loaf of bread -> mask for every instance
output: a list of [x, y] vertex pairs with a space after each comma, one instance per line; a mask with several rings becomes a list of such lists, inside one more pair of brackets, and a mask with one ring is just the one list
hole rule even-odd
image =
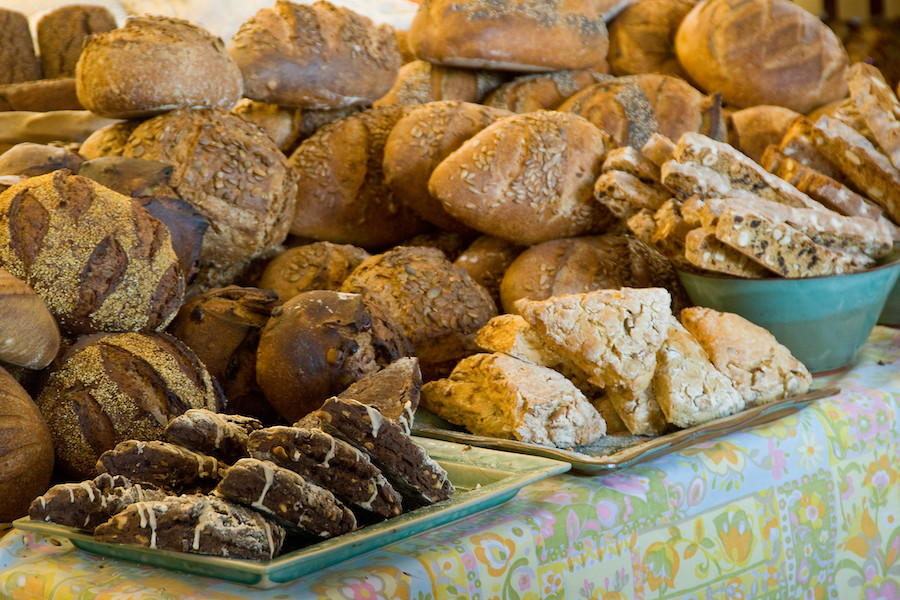
[[224, 405], [222, 392], [202, 363], [189, 348], [168, 334], [121, 333], [98, 337], [84, 336], [67, 353], [39, 391], [36, 402], [49, 426], [59, 467], [70, 477], [85, 479], [97, 475], [96, 464], [101, 454], [125, 440], [158, 440], [169, 420], [191, 408], [203, 408], [220, 413]]
[[559, 238], [603, 232], [613, 219], [607, 210], [592, 200], [593, 182], [599, 174], [603, 158], [611, 143], [608, 136], [585, 119], [570, 113], [554, 111], [536, 111], [500, 119], [474, 135], [435, 168], [429, 180], [429, 192], [441, 201], [449, 214], [477, 231], [523, 244], [531, 244]]
[[66, 4], [50, 11], [39, 18], [36, 25], [37, 41], [44, 78], [74, 77], [78, 60], [85, 42], [92, 34], [102, 34], [117, 28], [117, 24], [114, 16], [106, 7], [83, 4]]
[[20, 279], [11, 275], [7, 270], [0, 268], [0, 363], [7, 363], [32, 369], [40, 369], [46, 367], [55, 358], [61, 343], [59, 328], [45, 301]]
[[776, 145], [780, 143], [788, 129], [799, 114], [792, 110], [781, 106], [765, 105], [757, 105], [728, 113], [726, 117], [726, 123], [728, 130], [728, 143], [757, 162], [761, 164], [763, 154], [770, 145]]
[[609, 79], [611, 75], [587, 70], [571, 70], [521, 75], [496, 87], [482, 102], [488, 106], [505, 109], [517, 113], [524, 113], [542, 109], [553, 110], [557, 108], [567, 99], [586, 87]]
[[63, 329], [75, 334], [102, 331], [151, 331], [164, 329], [181, 305], [185, 287], [183, 275], [171, 243], [168, 229], [132, 199], [67, 170], [57, 170], [42, 176], [30, 178], [0, 194], [0, 265], [28, 284], [43, 298]]
[[696, 4], [698, 0], [638, 0], [628, 4], [609, 24], [609, 62], [612, 73], [618, 76], [647, 73], [660, 73], [686, 78], [686, 74], [675, 53], [674, 40], [678, 28], [684, 18]]
[[844, 77], [848, 64], [848, 56], [836, 35], [817, 17], [789, 0], [706, 0], [699, 3], [682, 21], [675, 38], [675, 47], [679, 60], [692, 80], [709, 93], [721, 92], [723, 102], [730, 107], [739, 108], [765, 104], [783, 106], [802, 114], [846, 95], [847, 85]]
[[334, 244], [330, 242], [315, 242], [290, 248], [278, 254], [268, 262], [257, 283], [258, 287], [274, 290], [283, 303], [301, 292], [315, 290], [339, 290], [346, 277], [364, 260], [370, 256], [364, 249], [348, 244]]
[[68, 169], [78, 173], [85, 160], [77, 153], [59, 145], [37, 144], [29, 142], [23, 142], [16, 145], [0, 155], [0, 175], [20, 175], [24, 178], [38, 176], [60, 169]]
[[72, 77], [51, 79], [43, 79], [0, 85], [0, 110], [7, 111], [25, 111], [44, 112], [70, 110], [81, 110], [85, 108], [77, 97], [76, 79]]
[[232, 113], [262, 128], [283, 152], [288, 154], [294, 149], [300, 138], [302, 122], [301, 123], [302, 111], [295, 108], [285, 107], [270, 103], [256, 101], [244, 98], [231, 108]]
[[174, 18], [150, 15], [129, 18], [123, 27], [104, 33], [97, 33], [87, 39], [75, 72], [78, 98], [84, 107], [97, 114], [112, 118], [133, 118], [150, 116], [181, 107], [230, 109], [240, 98], [244, 89], [241, 74], [236, 63], [226, 52], [222, 41], [196, 25]]
[[4, 33], [0, 42], [0, 84], [8, 84], [39, 79], [43, 76], [40, 61], [35, 51], [35, 46], [26, 16], [20, 12], [7, 9], [0, 9], [0, 28]]
[[457, 100], [467, 102], [480, 102], [504, 80], [499, 72], [482, 69], [467, 69], [442, 66], [423, 60], [415, 60], [402, 66], [391, 88], [380, 98], [373, 105], [396, 104], [424, 104], [430, 102], [446, 100]]
[[409, 40], [412, 50], [418, 58], [446, 66], [532, 72], [585, 69], [607, 72], [608, 35], [605, 23], [604, 3], [575, 1], [549, 3], [541, 0], [524, 0], [487, 3], [481, 0], [425, 0], [417, 12], [409, 29]]
[[525, 247], [497, 237], [483, 235], [476, 239], [455, 258], [454, 264], [465, 269], [474, 280], [485, 288], [491, 295], [498, 307], [501, 306], [500, 286], [505, 273], [514, 260], [524, 251]]
[[390, 90], [401, 64], [399, 48], [392, 28], [386, 25], [376, 25], [372, 20], [349, 9], [321, 1], [308, 5], [279, 0], [271, 8], [263, 8], [247, 20], [229, 42], [228, 51], [239, 67], [243, 77], [245, 96], [254, 100], [290, 107], [334, 108], [370, 104]]
[[0, 366], [0, 460], [4, 466], [0, 478], [0, 522], [8, 522], [26, 515], [31, 501], [45, 491], [49, 485], [54, 464], [54, 447], [47, 424], [31, 397], [7, 371]]

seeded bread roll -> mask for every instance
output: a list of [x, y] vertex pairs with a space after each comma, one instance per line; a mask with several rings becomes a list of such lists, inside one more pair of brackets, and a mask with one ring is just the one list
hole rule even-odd
[[13, 276], [4, 269], [0, 268], [0, 362], [7, 363], [32, 369], [45, 368], [55, 357], [60, 347], [60, 333], [56, 322], [43, 299], [21, 280]]
[[400, 357], [412, 355], [412, 347], [392, 317], [373, 301], [358, 294], [350, 294], [327, 290], [316, 290], [298, 294], [276, 310], [261, 332], [256, 365], [257, 380], [267, 399], [288, 422], [294, 422], [320, 407], [324, 400], [340, 392], [356, 381], [379, 370]]
[[800, 115], [796, 112], [785, 107], [769, 105], [759, 105], [732, 112], [725, 117], [728, 130], [728, 142], [758, 163], [762, 164], [762, 157], [768, 146], [779, 144], [794, 120]]
[[370, 256], [363, 248], [345, 244], [333, 244], [329, 242], [314, 242], [285, 250], [274, 257], [266, 266], [258, 282], [259, 287], [274, 290], [283, 303], [301, 292], [315, 290], [339, 290], [346, 277], [364, 260]]
[[480, 102], [504, 80], [500, 73], [488, 70], [461, 69], [436, 65], [423, 60], [415, 60], [402, 66], [399, 71], [397, 77], [389, 91], [375, 102], [374, 105], [395, 104], [422, 104], [435, 101], [448, 100], [458, 100], [468, 102]]
[[273, 7], [260, 10], [242, 25], [229, 44], [228, 51], [240, 67], [243, 77], [246, 97], [283, 106], [329, 108], [370, 104], [388, 91], [396, 78], [401, 62], [398, 44], [392, 28], [386, 25], [376, 25], [368, 18], [349, 9], [321, 1], [308, 6], [280, 0]]
[[606, 289], [660, 287], [669, 289], [678, 307], [688, 304], [685, 293], [670, 262], [661, 254], [630, 234], [611, 234], [554, 240], [533, 246], [521, 253], [509, 266], [500, 284], [500, 293], [503, 310], [515, 314], [515, 302], [522, 298], [541, 300], [556, 296]]
[[675, 53], [674, 42], [676, 32], [683, 19], [696, 4], [698, 0], [640, 0], [628, 4], [609, 24], [609, 62], [612, 73], [618, 76], [647, 73], [659, 73], [672, 75], [685, 78], [686, 74]]
[[0, 522], [9, 522], [27, 514], [30, 502], [45, 491], [49, 486], [54, 463], [53, 444], [46, 422], [30, 396], [4, 368], [0, 367], [0, 457], [3, 467], [0, 477]]
[[78, 60], [85, 42], [91, 35], [104, 33], [117, 28], [117, 24], [113, 15], [107, 8], [100, 6], [69, 4], [52, 10], [38, 19], [36, 29], [39, 52], [44, 78], [49, 79], [61, 77], [74, 77]]
[[191, 408], [205, 408], [219, 413], [224, 405], [221, 391], [204, 366], [190, 349], [168, 334], [123, 333], [96, 337], [84, 337], [72, 347], [40, 390], [36, 401], [50, 428], [59, 466], [69, 475], [82, 480], [96, 475], [96, 464], [101, 454], [127, 439], [146, 440], [160, 439], [169, 420]]
[[34, 80], [42, 78], [41, 64], [37, 55], [27, 19], [25, 15], [17, 11], [0, 8], [0, 28], [4, 33], [0, 40], [0, 84], [15, 83]]
[[351, 244], [367, 248], [389, 247], [425, 230], [428, 226], [386, 186], [383, 168], [384, 147], [392, 128], [411, 108], [398, 105], [375, 107], [343, 118], [322, 127], [301, 143], [289, 159], [289, 164], [298, 181], [297, 206], [293, 222], [288, 221], [293, 235], [342, 244]]
[[247, 269], [253, 259], [272, 253], [286, 238], [296, 202], [296, 183], [280, 150], [258, 127], [220, 109], [180, 109], [143, 121], [132, 133], [122, 152], [123, 156], [157, 160], [173, 166], [171, 184], [180, 197], [189, 203], [211, 223], [204, 238], [200, 259], [200, 270], [195, 287], [202, 290], [229, 284]]
[[590, 86], [567, 100], [558, 110], [581, 115], [612, 137], [619, 146], [626, 145], [641, 149], [655, 132], [676, 141], [684, 132], [698, 132], [723, 141], [726, 134], [720, 103], [717, 97], [706, 96], [680, 78], [664, 74], [649, 73], [616, 78]]
[[381, 307], [388, 316], [410, 341], [419, 360], [424, 380], [429, 380], [440, 374], [446, 374], [459, 359], [478, 350], [473, 340], [478, 329], [498, 312], [488, 292], [474, 281], [462, 268], [456, 267], [438, 249], [421, 247], [398, 247], [367, 259], [346, 279], [342, 287], [343, 291], [363, 294], [368, 301]]
[[587, 120], [569, 113], [553, 111], [536, 111], [500, 119], [476, 134], [440, 163], [434, 170], [429, 181], [429, 192], [441, 201], [449, 214], [477, 231], [516, 243], [527, 244], [603, 231], [612, 222], [612, 214], [592, 199], [593, 184], [600, 172], [603, 159], [610, 144], [610, 138]]
[[130, 17], [122, 28], [90, 36], [86, 42], [75, 72], [78, 98], [85, 108], [99, 115], [114, 118], [130, 118], [151, 116], [181, 107], [230, 109], [240, 98], [243, 91], [243, 84], [238, 66], [226, 53], [222, 41], [201, 28], [182, 20], [156, 15]]
[[504, 0], [497, 2], [485, 2], [481, 0], [424, 0], [409, 27], [409, 42], [417, 57], [436, 64], [467, 68], [486, 68], [510, 71], [541, 72], [560, 70], [590, 69], [605, 73], [608, 42], [603, 3], [578, 0], [551, 2], [544, 0]]
[[502, 84], [492, 91], [488, 97], [483, 100], [485, 105], [518, 113], [523, 113], [543, 109], [554, 110], [567, 99], [588, 86], [609, 79], [611, 75], [585, 70], [559, 71], [548, 73], [521, 75], [512, 80]]
[[511, 114], [507, 110], [489, 108], [479, 104], [447, 100], [427, 103], [412, 109], [393, 126], [385, 144], [383, 165], [385, 181], [398, 198], [402, 198], [409, 207], [427, 221], [445, 230], [469, 233], [473, 230], [448, 214], [440, 201], [429, 193], [428, 180], [437, 165], [470, 138], [493, 122]]
[[27, 283], [43, 298], [63, 329], [76, 334], [103, 331], [162, 330], [180, 307], [184, 291], [184, 279], [166, 227], [132, 199], [67, 170], [58, 170], [48, 174], [28, 179], [0, 194], [0, 265]]
[[720, 92], [725, 104], [737, 109], [765, 104], [780, 105], [802, 113], [847, 95], [847, 86], [844, 75], [848, 65], [848, 56], [836, 35], [814, 15], [789, 0], [703, 0], [682, 21], [675, 38], [675, 46], [678, 57], [691, 79], [702, 89], [710, 93]]

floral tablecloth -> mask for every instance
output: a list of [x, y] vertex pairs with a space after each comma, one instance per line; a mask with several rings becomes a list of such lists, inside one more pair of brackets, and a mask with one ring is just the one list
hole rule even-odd
[[106, 559], [75, 550], [66, 542], [14, 530], [0, 539], [0, 597], [21, 600], [36, 598], [111, 600], [115, 599], [316, 598], [367, 600], [378, 598], [426, 600], [438, 598], [521, 599], [795, 599], [900, 599], [900, 467], [898, 401], [900, 390], [900, 332], [876, 326], [853, 369], [833, 378], [842, 393], [810, 404], [797, 413], [774, 422], [714, 440], [624, 471], [604, 476], [559, 475], [528, 486], [508, 503], [340, 564], [277, 589], [263, 590]]

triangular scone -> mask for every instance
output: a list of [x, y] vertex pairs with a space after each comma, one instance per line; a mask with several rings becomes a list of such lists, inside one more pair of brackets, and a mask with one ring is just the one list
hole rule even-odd
[[565, 448], [591, 443], [606, 433], [606, 423], [575, 385], [558, 372], [500, 353], [480, 353], [462, 359], [448, 377], [427, 383], [421, 389], [421, 405], [448, 421], [465, 427], [474, 434]]
[[767, 330], [736, 314], [720, 312], [705, 307], [691, 307], [681, 310], [681, 322], [703, 348], [716, 368], [730, 378], [743, 397], [748, 408], [790, 396], [807, 393], [813, 379], [806, 367], [798, 360]]
[[515, 304], [516, 309], [538, 332], [544, 341], [562, 356], [569, 359], [589, 374], [591, 383], [603, 387], [618, 385], [642, 391], [649, 385], [656, 367], [656, 354], [667, 336], [671, 304], [669, 292], [662, 288], [621, 288], [558, 296], [539, 301], [520, 299]]
[[640, 389], [623, 385], [614, 384], [607, 387], [607, 397], [627, 429], [632, 435], [645, 435], [654, 436], [663, 434], [669, 427], [664, 414], [656, 398], [653, 386], [649, 385]]
[[679, 427], [686, 428], [741, 411], [745, 405], [744, 399], [729, 378], [715, 368], [702, 346], [673, 316], [670, 323], [669, 336], [657, 354], [657, 367], [652, 386], [658, 403], [669, 422]]

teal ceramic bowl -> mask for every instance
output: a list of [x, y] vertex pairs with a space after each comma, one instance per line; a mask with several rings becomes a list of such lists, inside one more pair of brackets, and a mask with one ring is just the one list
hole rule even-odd
[[877, 266], [857, 273], [797, 279], [743, 279], [679, 271], [679, 278], [694, 303], [720, 311], [735, 313], [767, 329], [813, 373], [824, 373], [848, 367], [872, 331], [900, 274], [900, 249], [896, 249]]

